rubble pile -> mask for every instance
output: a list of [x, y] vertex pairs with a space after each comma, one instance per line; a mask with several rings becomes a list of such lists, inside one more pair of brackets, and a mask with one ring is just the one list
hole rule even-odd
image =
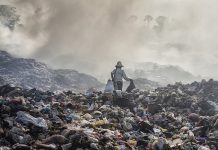
[[109, 150], [167, 150], [171, 149], [194, 150], [214, 150], [218, 148], [218, 108], [217, 104], [218, 100], [218, 82], [211, 80], [207, 81], [203, 80], [202, 82], [196, 82], [184, 85], [180, 83], [159, 88], [153, 91], [142, 91], [135, 89], [128, 93], [119, 91], [112, 93], [105, 93], [91, 89], [84, 94], [74, 93], [70, 91], [58, 93], [50, 92], [43, 92], [35, 89], [27, 90], [7, 85], [0, 87], [0, 149], [5, 150], [13, 149], [28, 150], [34, 149], [63, 150], [96, 150], [100, 149]]

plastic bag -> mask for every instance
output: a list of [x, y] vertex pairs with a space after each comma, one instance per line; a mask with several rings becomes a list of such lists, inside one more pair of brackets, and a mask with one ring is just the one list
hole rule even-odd
[[218, 106], [215, 102], [211, 101], [207, 101], [210, 105], [214, 107], [214, 111], [218, 112]]
[[132, 90], [136, 88], [135, 84], [134, 84], [133, 80], [130, 80], [130, 85], [127, 87], [126, 92], [128, 92], [128, 93], [132, 91]]
[[106, 84], [104, 92], [107, 93], [113, 93], [114, 89], [113, 81], [109, 79], [107, 82], [107, 84]]
[[109, 123], [107, 119], [105, 118], [102, 119], [104, 120], [99, 120], [95, 122], [94, 126], [101, 126]]
[[16, 113], [18, 114], [17, 115], [16, 119], [17, 121], [22, 123], [26, 125], [31, 124], [36, 125], [34, 126], [39, 127], [47, 130], [48, 128], [46, 121], [42, 118], [41, 117], [37, 118], [36, 118], [25, 112], [21, 111], [20, 111]]
[[78, 117], [75, 113], [71, 113], [66, 116], [66, 120], [71, 122], [71, 121], [79, 119], [79, 115]]

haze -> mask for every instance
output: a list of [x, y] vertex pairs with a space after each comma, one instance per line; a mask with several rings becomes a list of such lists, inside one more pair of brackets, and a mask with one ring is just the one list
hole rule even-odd
[[[9, 4], [16, 7], [21, 19], [18, 26], [12, 31], [5, 27], [0, 26], [0, 48], [8, 51], [14, 55], [27, 58], [34, 58], [45, 63], [54, 68], [70, 68], [99, 77], [108, 78], [117, 61], [121, 60], [126, 68], [133, 66], [137, 67], [136, 63], [145, 62], [155, 62], [161, 64], [167, 64], [176, 65], [196, 75], [218, 78], [218, 58], [217, 60], [218, 53], [217, 49], [218, 45], [217, 39], [218, 35], [218, 1], [214, 0], [148, 0], [1, 0], [0, 5]], [[145, 19], [148, 14], [154, 19], [150, 21]]]

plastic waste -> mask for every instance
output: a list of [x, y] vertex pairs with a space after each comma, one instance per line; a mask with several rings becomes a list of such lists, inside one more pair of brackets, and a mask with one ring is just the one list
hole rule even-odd
[[87, 113], [83, 116], [86, 120], [91, 120], [93, 118], [92, 115], [91, 115]]
[[[89, 97], [82, 93], [62, 92], [57, 95], [50, 94], [46, 92], [35, 91], [25, 91], [24, 96], [20, 95], [18, 98], [5, 96], [0, 98], [0, 149], [7, 145], [9, 149], [62, 149], [66, 150], [75, 149], [79, 150], [86, 149], [144, 149], [176, 149], [198, 149], [199, 147], [213, 150], [217, 149], [218, 142], [218, 115], [215, 111], [217, 106], [218, 88], [218, 81], [211, 82], [195, 83], [184, 85], [183, 84], [169, 85], [165, 87], [160, 87], [153, 92], [134, 90], [130, 93], [118, 91], [118, 94], [114, 92], [112, 95], [111, 105], [105, 105], [103, 100], [106, 93], [91, 91]], [[197, 87], [192, 91], [187, 90], [189, 86]], [[115, 105], [115, 100], [121, 101], [122, 105]], [[49, 128], [49, 130], [44, 132], [41, 128]], [[37, 98], [41, 102], [36, 102]], [[37, 117], [42, 115], [42, 119]], [[89, 109], [91, 104], [93, 108]], [[194, 105], [194, 109], [190, 108]], [[0, 93], [2, 91], [0, 86]]]
[[197, 149], [200, 150], [210, 150], [210, 148], [203, 146], [201, 146]]
[[124, 130], [129, 131], [131, 131], [133, 127], [132, 126], [129, 122], [124, 121], [123, 124], [123, 126]]
[[95, 122], [95, 126], [101, 126], [109, 123], [107, 119], [105, 118], [102, 119], [104, 120], [100, 120]]
[[114, 90], [113, 81], [109, 79], [107, 82], [106, 86], [105, 87], [104, 93], [113, 93]]
[[218, 106], [215, 102], [211, 101], [207, 101], [210, 105], [214, 107], [214, 111], [218, 112]]
[[94, 110], [95, 106], [95, 104], [93, 103], [89, 104], [88, 105], [88, 110], [90, 111]]
[[85, 96], [90, 97], [96, 92], [98, 91], [94, 88], [91, 88], [89, 89], [85, 92]]
[[45, 105], [41, 110], [42, 113], [47, 114], [51, 111], [51, 109], [50, 105]]
[[213, 132], [215, 139], [218, 139], [218, 130], [216, 130], [215, 132], [214, 130], [214, 134]]
[[128, 140], [128, 143], [131, 145], [136, 146], [137, 142], [136, 140]]
[[17, 115], [16, 119], [17, 121], [22, 123], [26, 125], [32, 124], [36, 126], [37, 127], [39, 127], [47, 130], [48, 128], [46, 121], [42, 118], [41, 117], [37, 118], [36, 118], [25, 112], [21, 111], [20, 111], [16, 113], [18, 114]]
[[22, 129], [15, 127], [12, 128], [12, 129], [8, 131], [7, 136], [7, 137], [13, 141], [14, 143], [25, 144], [29, 144], [32, 139], [30, 135], [24, 133]]
[[75, 113], [69, 113], [71, 114], [67, 115], [66, 120], [71, 122], [71, 121], [75, 120], [79, 118]]
[[126, 92], [128, 92], [128, 93], [132, 91], [132, 90], [136, 88], [135, 84], [134, 84], [133, 80], [130, 80], [130, 85], [127, 87]]
[[118, 98], [122, 98], [122, 91], [120, 90], [116, 90], [115, 93], [116, 97]]

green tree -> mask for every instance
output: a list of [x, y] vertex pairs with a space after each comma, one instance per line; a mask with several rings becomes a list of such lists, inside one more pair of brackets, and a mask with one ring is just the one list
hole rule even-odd
[[153, 17], [149, 15], [146, 15], [144, 19], [145, 22], [146, 20], [148, 26], [150, 23], [153, 19]]

